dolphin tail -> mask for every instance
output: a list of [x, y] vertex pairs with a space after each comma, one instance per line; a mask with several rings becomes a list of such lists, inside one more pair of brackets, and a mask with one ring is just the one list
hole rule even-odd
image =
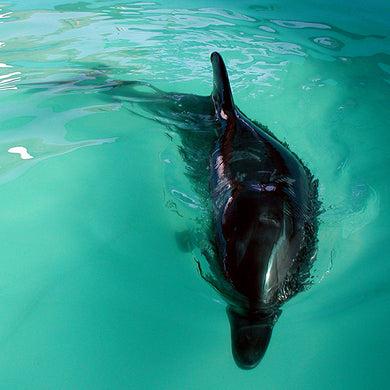
[[215, 109], [219, 119], [226, 120], [229, 112], [232, 115], [236, 116], [236, 111], [233, 99], [228, 76], [226, 68], [223, 60], [220, 54], [216, 52], [213, 52], [210, 57], [213, 69], [213, 86], [212, 99], [214, 103]]

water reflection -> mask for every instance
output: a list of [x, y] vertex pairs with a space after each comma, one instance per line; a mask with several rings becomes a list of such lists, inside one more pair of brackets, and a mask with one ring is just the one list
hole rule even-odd
[[328, 25], [320, 23], [308, 22], [301, 21], [283, 20], [271, 20], [271, 21], [279, 26], [283, 27], [299, 29], [307, 28], [322, 29], [330, 29], [332, 28]]
[[[115, 142], [116, 138], [112, 137], [113, 138], [99, 139], [94, 139], [86, 141], [71, 143], [66, 143], [65, 140], [63, 145], [59, 144], [50, 144], [41, 139], [28, 139], [24, 140], [25, 144], [29, 145], [28, 148], [21, 146], [11, 147], [7, 147], [5, 143], [0, 143], [0, 150], [6, 150], [10, 154], [6, 156], [1, 152], [2, 165], [0, 173], [0, 186], [15, 179], [23, 175], [29, 168], [42, 161], [57, 156], [73, 152], [81, 148], [100, 145]], [[16, 159], [11, 155], [19, 154], [20, 158]]]
[[[21, 72], [16, 71], [18, 72], [13, 72], [2, 75], [0, 75], [0, 91], [3, 90], [17, 89], [16, 83], [21, 80]], [[10, 67], [12, 66], [10, 66], [5, 64], [1, 64], [3, 68]]]
[[[46, 77], [66, 72], [81, 62], [100, 62], [112, 66], [117, 74], [134, 76], [139, 80], [153, 75], [154, 82], [190, 82], [197, 78], [206, 90], [207, 84], [201, 76], [205, 69], [209, 53], [215, 50], [222, 50], [226, 56], [238, 59], [230, 65], [237, 85], [246, 84], [245, 76], [261, 75], [254, 80], [258, 88], [270, 81], [282, 80], [280, 71], [286, 71], [290, 63], [301, 64], [302, 58], [334, 60], [335, 51], [347, 58], [355, 48], [353, 41], [371, 37], [377, 40], [382, 36], [351, 32], [317, 20], [304, 20], [275, 18], [278, 7], [271, 6], [263, 7], [243, 6], [239, 9], [229, 10], [217, 3], [215, 7], [199, 5], [199, 9], [171, 8], [152, 2], [121, 4], [80, 2], [72, 4], [56, 4], [53, 11], [43, 10], [13, 12], [9, 25], [12, 39], [7, 40], [7, 63], [29, 71], [29, 76]], [[250, 61], [246, 68], [239, 65], [246, 60]], [[12, 13], [8, 11], [4, 13], [4, 20]], [[11, 88], [6, 82], [0, 88]], [[49, 18], [52, 23], [41, 23]], [[30, 53], [26, 60], [26, 49]]]
[[[16, 71], [2, 74], [1, 68], [9, 68], [13, 68], [13, 66], [6, 63], [0, 62], [0, 91], [17, 89], [16, 85], [19, 80], [20, 82], [21, 76], [21, 71]], [[4, 21], [8, 21], [13, 19], [8, 18], [14, 13], [12, 12], [5, 12], [0, 15], [0, 23], [4, 23]], [[0, 49], [4, 48], [6, 44], [5, 42], [0, 42]], [[4, 72], [8, 72], [8, 69], [7, 70]], [[0, 8], [0, 13], [2, 10]], [[2, 60], [1, 56], [0, 60]]]
[[20, 158], [25, 160], [26, 159], [30, 159], [34, 157], [32, 156], [28, 153], [26, 148], [22, 146], [17, 146], [15, 147], [9, 148], [8, 151], [10, 153], [20, 154]]
[[315, 37], [317, 38], [313, 38], [313, 42], [317, 44], [322, 47], [333, 50], [340, 50], [344, 47], [344, 43], [339, 40], [335, 38], [329, 37]]

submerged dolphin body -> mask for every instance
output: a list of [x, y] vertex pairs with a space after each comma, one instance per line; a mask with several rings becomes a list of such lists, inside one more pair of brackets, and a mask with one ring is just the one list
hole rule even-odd
[[107, 90], [109, 94], [143, 109], [142, 114], [152, 113], [152, 118], [175, 130], [181, 137], [181, 153], [189, 168], [187, 173], [195, 182], [203, 182], [198, 193], [211, 200], [211, 231], [209, 241], [213, 249], [212, 255], [204, 253], [209, 265], [210, 273], [206, 276], [200, 266], [201, 275], [217, 289], [227, 303], [227, 312], [231, 328], [232, 352], [237, 365], [245, 370], [255, 367], [263, 357], [270, 340], [273, 327], [281, 312], [280, 308], [283, 303], [305, 288], [316, 251], [317, 218], [320, 204], [317, 198], [317, 182], [301, 161], [287, 146], [276, 139], [266, 127], [251, 121], [235, 106], [225, 65], [219, 53], [212, 53], [211, 58], [214, 77], [214, 87], [211, 96], [204, 97], [195, 95], [162, 92], [147, 83], [135, 82], [125, 82]]
[[294, 154], [263, 127], [254, 123], [244, 116], [234, 104], [227, 73], [223, 60], [217, 52], [210, 56], [214, 74], [214, 88], [212, 94], [216, 116], [220, 124], [220, 134], [211, 155], [210, 164], [211, 182], [210, 189], [213, 206], [217, 249], [221, 274], [230, 286], [223, 288], [228, 302], [227, 311], [231, 326], [232, 347], [235, 360], [240, 367], [247, 369], [255, 367], [264, 355], [271, 337], [272, 329], [280, 313], [279, 306], [304, 286], [299, 279], [305, 278], [309, 269], [314, 247], [316, 225], [314, 219], [318, 211], [316, 199], [316, 183], [308, 170]]

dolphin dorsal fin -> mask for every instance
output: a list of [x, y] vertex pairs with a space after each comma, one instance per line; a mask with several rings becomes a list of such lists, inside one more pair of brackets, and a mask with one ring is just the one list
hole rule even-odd
[[229, 80], [226, 68], [223, 60], [220, 54], [216, 52], [213, 52], [210, 57], [213, 69], [213, 88], [212, 97], [216, 111], [219, 117], [225, 120], [227, 119], [227, 114], [229, 113], [235, 116], [235, 107], [233, 99]]

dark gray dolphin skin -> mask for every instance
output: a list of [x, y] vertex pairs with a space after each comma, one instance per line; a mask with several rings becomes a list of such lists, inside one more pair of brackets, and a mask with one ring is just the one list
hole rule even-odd
[[273, 327], [279, 316], [281, 304], [299, 291], [299, 279], [307, 276], [303, 269], [309, 269], [310, 251], [307, 246], [313, 247], [315, 229], [312, 219], [318, 207], [313, 206], [317, 185], [309, 171], [289, 148], [280, 142], [263, 126], [252, 122], [235, 106], [225, 65], [220, 55], [214, 51], [211, 56], [214, 78], [212, 97], [216, 116], [220, 124], [220, 132], [210, 159], [211, 182], [210, 186], [215, 228], [215, 236], [220, 272], [219, 278], [225, 278], [225, 283], [220, 283], [217, 287], [228, 302], [227, 311], [231, 327], [232, 351], [237, 365], [244, 369], [254, 368], [262, 358], [270, 341]]

